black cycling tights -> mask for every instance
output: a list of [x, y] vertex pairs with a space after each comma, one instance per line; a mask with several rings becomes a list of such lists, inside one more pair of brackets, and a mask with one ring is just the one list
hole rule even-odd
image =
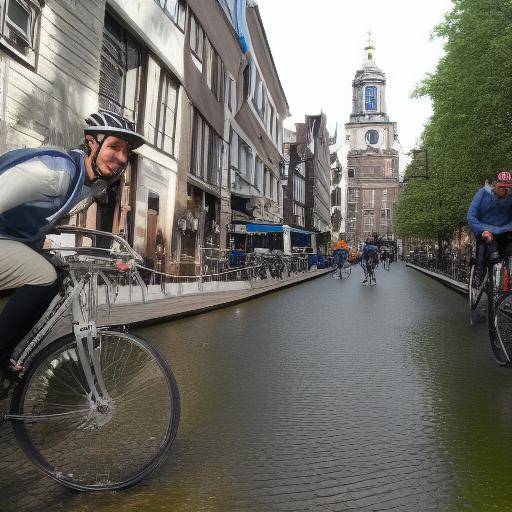
[[26, 285], [17, 289], [7, 303], [0, 315], [0, 360], [7, 356], [21, 339], [26, 335], [39, 319], [59, 290], [59, 282], [57, 281], [49, 285]]

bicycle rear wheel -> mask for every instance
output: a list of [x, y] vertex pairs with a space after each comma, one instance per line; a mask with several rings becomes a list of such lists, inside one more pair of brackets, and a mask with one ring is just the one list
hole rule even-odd
[[[482, 277], [480, 284], [475, 277], [476, 268], [474, 264], [471, 267], [468, 288], [468, 303], [469, 309], [470, 325], [473, 326], [484, 318], [485, 314], [482, 310], [482, 298], [486, 289], [486, 277]], [[486, 276], [485, 268], [482, 275]]]
[[94, 343], [94, 351], [99, 356], [102, 375], [111, 400], [107, 406], [93, 403], [78, 355], [76, 342], [73, 336], [68, 336], [51, 344], [37, 355], [14, 393], [10, 414], [19, 418], [11, 418], [18, 442], [29, 459], [44, 473], [68, 487], [79, 490], [119, 490], [137, 483], [157, 467], [168, 451], [175, 437], [179, 423], [180, 407], [178, 388], [172, 372], [159, 352], [145, 341], [127, 333], [103, 331]]
[[509, 309], [511, 294], [501, 294], [499, 288], [500, 276], [500, 270], [493, 266], [493, 271], [488, 273], [487, 285], [488, 305], [488, 330], [491, 348], [496, 363], [501, 366], [509, 366], [512, 353], [511, 351], [512, 347], [512, 314]]

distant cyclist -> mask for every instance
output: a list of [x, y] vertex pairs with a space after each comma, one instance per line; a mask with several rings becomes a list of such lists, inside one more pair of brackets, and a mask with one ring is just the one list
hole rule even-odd
[[487, 184], [478, 190], [472, 201], [467, 214], [468, 225], [476, 238], [477, 250], [476, 272], [475, 276], [477, 280], [482, 280], [483, 264], [483, 243], [494, 244], [491, 248], [491, 252], [498, 250], [501, 257], [508, 256], [511, 252], [509, 247], [512, 241], [512, 195], [509, 191], [512, 187], [512, 174], [507, 171], [500, 171], [495, 181], [491, 184]]
[[21, 149], [8, 152], [0, 157], [0, 290], [16, 289], [0, 315], [0, 374], [7, 361], [6, 357], [12, 349], [30, 330], [46, 309], [58, 290], [56, 270], [40, 252], [47, 233], [73, 210], [86, 206], [127, 169], [132, 150], [146, 143], [144, 137], [136, 132], [134, 124], [114, 112], [104, 110], [93, 114], [85, 120], [84, 135], [85, 139], [82, 147], [68, 152], [54, 148]]
[[370, 237], [368, 237], [365, 242], [362, 253], [361, 263], [364, 273], [365, 279], [364, 277], [363, 284], [368, 283], [369, 274], [368, 269], [370, 265], [374, 270], [379, 262], [379, 249], [377, 245], [375, 245], [374, 240]]
[[389, 271], [391, 261], [393, 261], [392, 250], [391, 248], [385, 245], [382, 245], [380, 251], [380, 258], [382, 262], [385, 269]]
[[333, 253], [334, 264], [338, 269], [343, 267], [344, 263], [348, 260], [349, 254], [349, 247], [346, 241], [341, 238], [337, 243], [335, 249]]

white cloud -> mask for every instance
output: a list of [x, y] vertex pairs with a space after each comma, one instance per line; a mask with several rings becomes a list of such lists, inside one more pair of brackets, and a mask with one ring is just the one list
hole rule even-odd
[[[352, 81], [356, 71], [362, 65], [368, 30], [372, 31], [376, 48], [375, 59], [378, 66], [387, 74], [387, 109], [391, 120], [397, 122], [400, 141], [405, 153], [415, 146], [425, 123], [431, 114], [430, 101], [411, 99], [410, 95], [426, 73], [434, 71], [439, 58], [443, 55], [442, 40], [431, 40], [432, 30], [451, 8], [451, 0], [367, 0], [363, 2], [356, 0], [257, 0], [273, 56], [289, 103], [293, 121], [300, 121], [304, 114], [323, 111], [327, 114], [329, 127], [333, 131], [337, 122], [342, 125], [348, 121], [352, 106]], [[402, 157], [401, 168], [407, 159]]]

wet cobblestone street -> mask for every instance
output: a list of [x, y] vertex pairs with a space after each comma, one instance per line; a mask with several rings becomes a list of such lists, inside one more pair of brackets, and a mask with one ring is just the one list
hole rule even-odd
[[241, 511], [268, 512], [293, 511], [410, 511], [512, 510], [512, 370], [497, 367], [487, 346], [485, 325], [470, 329], [464, 298], [421, 274], [394, 263], [390, 272], [378, 269], [376, 287], [363, 287], [357, 267], [347, 281], [334, 280], [327, 276], [237, 306], [140, 330], [138, 334], [155, 343], [170, 361], [181, 391], [182, 418], [176, 441], [166, 462], [142, 484], [121, 493], [81, 494], [67, 490], [38, 473], [19, 450], [9, 424], [0, 424], [0, 495], [2, 512], [27, 511], [105, 512], [124, 511], [222, 512]]

